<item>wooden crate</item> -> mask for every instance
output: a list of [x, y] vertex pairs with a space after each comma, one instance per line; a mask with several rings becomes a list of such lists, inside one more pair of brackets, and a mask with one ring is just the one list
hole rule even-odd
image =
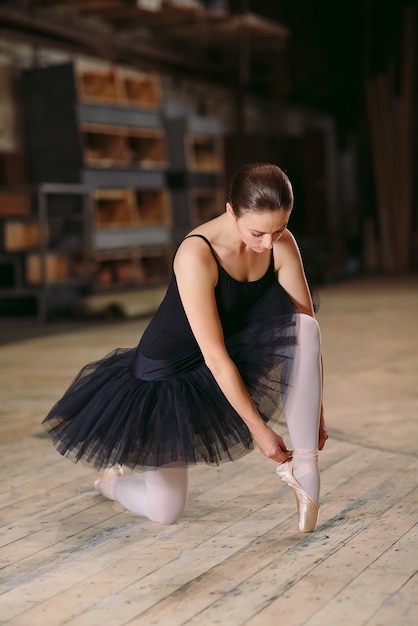
[[109, 65], [90, 64], [83, 62], [77, 62], [75, 65], [75, 76], [78, 93], [80, 100], [108, 103], [118, 103], [123, 93], [121, 89], [120, 79], [117, 67]]
[[78, 93], [80, 100], [100, 103], [112, 103], [147, 108], [159, 108], [161, 104], [161, 88], [158, 74], [141, 72], [109, 64], [93, 63], [78, 61], [75, 65], [75, 76]]
[[128, 165], [131, 159], [131, 154], [129, 150], [126, 135], [120, 127], [115, 127], [90, 124], [83, 124], [81, 127], [84, 149], [84, 157], [87, 165], [95, 166], [110, 167], [114, 165]]
[[99, 226], [119, 226], [128, 224], [132, 222], [135, 201], [133, 191], [129, 189], [98, 189], [92, 193], [93, 208], [95, 224]]
[[141, 277], [138, 266], [137, 259], [131, 256], [131, 258], [118, 262], [115, 267], [116, 275], [116, 279], [119, 284], [124, 284], [137, 283], [140, 281]]
[[162, 130], [156, 129], [149, 129], [143, 128], [127, 131], [127, 140], [132, 162], [140, 165], [143, 167], [155, 168], [167, 166], [167, 158], [164, 134]]
[[186, 155], [188, 166], [191, 170], [195, 170], [215, 172], [221, 172], [223, 165], [220, 138], [211, 136], [191, 134], [186, 139]]
[[96, 282], [99, 287], [104, 287], [112, 285], [115, 282], [114, 277], [113, 267], [111, 263], [102, 262], [97, 264], [96, 270], [95, 275], [96, 273]]
[[148, 252], [142, 251], [140, 259], [140, 267], [143, 283], [148, 284], [159, 283], [168, 279], [171, 269], [171, 263], [172, 253], [171, 248], [164, 248], [160, 249], [155, 249]]
[[[70, 262], [68, 257], [51, 253], [47, 253], [45, 260], [46, 281], [50, 283], [63, 281], [69, 279], [70, 275]], [[41, 258], [39, 254], [29, 254], [25, 260], [25, 275], [26, 283], [30, 285], [38, 285], [42, 282], [41, 269]]]
[[31, 213], [31, 199], [29, 194], [16, 192], [8, 192], [0, 191], [0, 216], [4, 217], [27, 216]]
[[149, 108], [161, 108], [161, 91], [159, 77], [155, 74], [140, 73], [122, 68], [120, 70], [120, 80], [123, 86], [124, 96], [127, 104], [140, 107]]
[[169, 195], [166, 189], [145, 190], [141, 189], [98, 189], [93, 192], [92, 197], [95, 226], [102, 227], [116, 228], [131, 225], [135, 226], [148, 225], [171, 225], [171, 209]]
[[142, 225], [156, 224], [161, 225], [171, 225], [171, 209], [168, 191], [163, 188], [158, 190], [134, 190], [135, 200], [133, 206], [133, 221], [135, 224]]
[[37, 223], [23, 222], [14, 222], [5, 222], [3, 228], [3, 249], [7, 252], [16, 252], [30, 250], [38, 247], [40, 242], [39, 227]]
[[141, 282], [141, 275], [139, 270], [137, 254], [132, 250], [120, 252], [116, 252], [112, 255], [105, 254], [96, 256], [96, 282], [99, 287], [108, 287], [112, 286], [117, 287], [138, 284]]
[[133, 248], [129, 250], [121, 251], [115, 251], [111, 253], [101, 253], [97, 254], [95, 260], [96, 270], [96, 283], [98, 287], [120, 287], [134, 285], [146, 285], [160, 283], [168, 280], [171, 269], [172, 250], [170, 246], [163, 246], [149, 249]]
[[137, 166], [153, 168], [166, 167], [167, 161], [164, 134], [162, 130], [145, 128], [137, 129], [90, 124], [83, 124], [81, 128], [84, 147], [84, 157], [87, 165], [109, 167], [114, 165]]

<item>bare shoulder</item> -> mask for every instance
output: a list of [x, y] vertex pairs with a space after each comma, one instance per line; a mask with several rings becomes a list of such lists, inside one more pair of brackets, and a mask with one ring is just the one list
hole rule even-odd
[[220, 237], [224, 229], [223, 226], [225, 219], [225, 214], [198, 226], [190, 232], [181, 243], [175, 255], [174, 266], [175, 270], [184, 266], [190, 270], [193, 266], [194, 270], [200, 267], [212, 269], [217, 273], [217, 267], [210, 244], [214, 250], [218, 245]]
[[296, 263], [301, 264], [301, 258], [298, 244], [292, 233], [286, 228], [276, 245], [274, 247], [275, 270], [277, 271], [290, 264]]
[[177, 278], [182, 277], [187, 277], [191, 280], [205, 278], [211, 280], [216, 280], [217, 274], [217, 266], [211, 250], [207, 242], [202, 237], [192, 236], [184, 239], [177, 250], [174, 260], [173, 268]]

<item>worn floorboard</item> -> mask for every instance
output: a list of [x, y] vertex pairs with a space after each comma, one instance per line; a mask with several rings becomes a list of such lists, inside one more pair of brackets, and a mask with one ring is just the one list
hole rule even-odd
[[401, 280], [362, 280], [322, 288], [318, 318], [322, 327], [325, 368], [325, 406], [331, 438], [321, 456], [321, 511], [317, 531], [306, 536], [298, 531], [294, 495], [275, 475], [274, 466], [256, 451], [237, 462], [217, 468], [199, 467], [192, 469], [189, 506], [185, 516], [174, 526], [161, 526], [124, 511], [120, 505], [105, 500], [91, 489], [95, 474], [84, 465], [75, 465], [55, 452], [41, 425], [42, 418], [82, 366], [120, 346], [134, 346], [146, 324], [144, 319], [96, 324], [89, 322], [44, 333], [41, 326], [21, 339], [0, 344], [0, 454], [3, 479], [0, 483], [0, 624], [19, 626], [273, 626], [283, 622], [288, 626], [415, 626], [418, 622], [418, 335], [415, 330], [418, 310], [418, 278]]

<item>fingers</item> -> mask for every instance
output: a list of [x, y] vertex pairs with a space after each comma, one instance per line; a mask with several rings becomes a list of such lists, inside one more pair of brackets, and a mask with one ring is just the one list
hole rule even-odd
[[274, 454], [270, 458], [277, 462], [284, 462], [292, 458], [293, 451], [287, 449], [286, 444], [281, 436], [275, 433], [277, 438], [276, 440], [277, 444], [278, 444]]
[[318, 449], [321, 450], [324, 448], [325, 444], [329, 437], [328, 434], [328, 432], [324, 429], [325, 430], [321, 430], [319, 434], [318, 445]]
[[279, 436], [278, 435], [279, 448], [277, 451], [277, 456], [273, 459], [279, 462], [284, 462], [289, 460], [292, 458], [293, 452], [292, 450], [288, 450], [286, 445], [283, 439]]
[[281, 449], [273, 459], [275, 461], [280, 463], [285, 462], [291, 459], [294, 452], [286, 449]]
[[284, 462], [292, 458], [293, 451], [288, 450], [284, 441], [275, 431], [265, 424], [262, 433], [252, 434], [262, 454], [273, 461], [280, 463]]

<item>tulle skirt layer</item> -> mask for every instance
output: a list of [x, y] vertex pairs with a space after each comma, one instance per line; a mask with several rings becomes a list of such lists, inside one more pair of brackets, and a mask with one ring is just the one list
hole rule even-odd
[[[104, 358], [83, 368], [64, 395], [51, 410], [43, 422], [59, 452], [75, 461], [83, 461], [97, 469], [113, 464], [123, 464], [129, 467], [155, 467], [203, 463], [216, 464], [237, 459], [253, 449], [252, 437], [246, 425], [226, 399], [200, 355], [180, 355], [177, 368], [175, 362], [153, 361], [144, 357], [135, 349], [116, 349]], [[298, 318], [278, 287], [272, 286], [250, 311], [242, 328], [227, 339], [226, 345], [261, 416], [267, 422], [281, 417], [291, 384], [295, 349], [298, 333]]]

